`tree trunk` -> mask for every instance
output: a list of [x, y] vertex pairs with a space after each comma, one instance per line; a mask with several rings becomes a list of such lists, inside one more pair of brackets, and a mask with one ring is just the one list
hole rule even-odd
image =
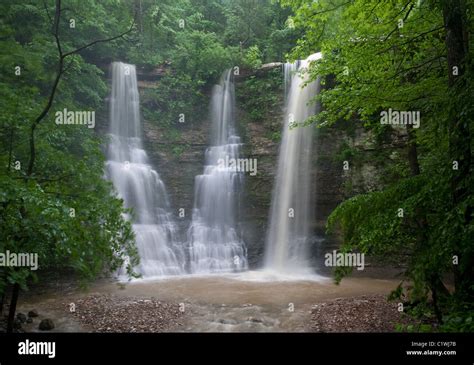
[[418, 159], [418, 155], [416, 139], [412, 125], [408, 125], [407, 127], [408, 139], [408, 160], [411, 173], [412, 176], [416, 176], [420, 174], [420, 168]]
[[3, 317], [3, 310], [4, 304], [6, 293], [6, 287], [5, 289], [2, 293], [0, 297], [0, 318]]
[[3, 281], [4, 285], [4, 288], [2, 293], [0, 297], [0, 318], [4, 317], [3, 316], [3, 314], [4, 304], [7, 298], [7, 289], [8, 289], [6, 269], [2, 268], [4, 269], [0, 270], [1, 279], [0, 280]]
[[13, 326], [15, 318], [16, 307], [19, 294], [19, 288], [20, 290], [19, 284], [15, 283], [13, 287], [10, 304], [9, 311], [7, 326], [7, 333], [12, 333], [13, 331]]
[[[443, 323], [442, 316], [442, 311], [441, 306], [447, 296], [449, 296], [449, 292], [443, 283], [440, 276], [437, 273], [430, 275], [429, 284], [432, 296], [432, 302], [436, 318], [439, 324]], [[407, 126], [408, 138], [408, 159], [411, 175], [416, 176], [421, 173], [418, 156], [416, 137], [413, 126]], [[427, 233], [429, 229], [428, 222], [426, 215], [419, 207], [416, 211], [417, 216], [416, 220], [418, 228], [417, 239], [417, 245], [421, 247], [427, 243]]]
[[[461, 90], [463, 85], [462, 77], [465, 72], [465, 65], [468, 49], [466, 19], [466, 8], [463, 0], [445, 0], [443, 3], [443, 15], [446, 32], [446, 37], [445, 42], [447, 50], [448, 72], [448, 85], [454, 95], [454, 90]], [[455, 101], [449, 112], [448, 128], [449, 134], [449, 149], [452, 160], [458, 162], [458, 170], [453, 170], [451, 177], [451, 195], [453, 207], [457, 207], [466, 197], [469, 192], [469, 188], [468, 183], [470, 174], [471, 156], [471, 141], [469, 125], [466, 121], [462, 119], [459, 110], [459, 103]], [[455, 265], [454, 270], [455, 286], [456, 292], [462, 291], [463, 283], [468, 283], [469, 278], [465, 277], [472, 275], [472, 259], [463, 273], [459, 269], [460, 265]], [[465, 212], [465, 225], [469, 224], [471, 220], [472, 207], [468, 206]], [[461, 257], [460, 252], [460, 248], [456, 244], [454, 248], [454, 254], [458, 256], [460, 262], [469, 259]]]

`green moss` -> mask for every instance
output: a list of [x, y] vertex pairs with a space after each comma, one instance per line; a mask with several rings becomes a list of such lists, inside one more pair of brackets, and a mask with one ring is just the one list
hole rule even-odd
[[279, 110], [281, 106], [283, 90], [282, 87], [282, 75], [281, 68], [275, 68], [265, 73], [249, 76], [244, 82], [240, 83], [236, 89], [236, 94], [238, 101], [238, 105], [245, 111], [248, 116], [248, 121], [264, 123], [268, 120], [268, 115], [275, 114], [275, 110]]

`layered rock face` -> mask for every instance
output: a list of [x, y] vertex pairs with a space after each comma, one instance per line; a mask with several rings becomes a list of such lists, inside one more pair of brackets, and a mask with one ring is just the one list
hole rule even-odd
[[[256, 73], [243, 75], [235, 79], [236, 97], [236, 124], [242, 140], [242, 158], [257, 159], [257, 174], [253, 176], [246, 172], [244, 191], [237, 209], [240, 216], [240, 231], [248, 249], [249, 268], [256, 268], [262, 263], [265, 237], [268, 221], [272, 192], [276, 171], [284, 104], [283, 77], [280, 66], [276, 65]], [[315, 234], [323, 238], [328, 215], [341, 201], [357, 192], [370, 190], [377, 187], [377, 167], [370, 157], [378, 152], [368, 140], [368, 136], [359, 128], [348, 138], [347, 124], [341, 123], [315, 132], [313, 148], [312, 178], [316, 199], [314, 205], [315, 219], [313, 227]], [[159, 121], [143, 118], [144, 144], [153, 165], [159, 168], [160, 175], [166, 185], [173, 210], [182, 229], [183, 239], [191, 218], [194, 198], [195, 176], [202, 173], [205, 152], [210, 140], [210, 118], [205, 116], [202, 120], [191, 123], [175, 123], [174, 134], [170, 134], [169, 127], [160, 126]], [[356, 168], [343, 169], [344, 156], [340, 153], [344, 146], [360, 148], [368, 157]], [[317, 251], [326, 251], [336, 246], [337, 239], [326, 239]], [[146, 78], [139, 84], [142, 93], [160, 80], [151, 82]]]

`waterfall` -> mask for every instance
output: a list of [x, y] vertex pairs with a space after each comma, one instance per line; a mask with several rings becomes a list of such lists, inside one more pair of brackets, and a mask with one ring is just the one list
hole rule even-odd
[[275, 185], [273, 192], [270, 213], [270, 222], [266, 237], [265, 258], [265, 268], [279, 272], [292, 273], [309, 269], [309, 242], [311, 234], [312, 211], [311, 172], [313, 126], [302, 126], [292, 127], [292, 122], [302, 123], [310, 116], [316, 113], [317, 106], [309, 101], [319, 92], [319, 81], [313, 81], [304, 86], [310, 76], [305, 71], [311, 61], [321, 58], [321, 54], [317, 53], [302, 61], [292, 64], [284, 64], [286, 108]]
[[219, 85], [214, 85], [211, 101], [212, 138], [211, 145], [206, 151], [204, 173], [195, 177], [195, 200], [191, 225], [188, 232], [190, 255], [190, 273], [204, 273], [234, 271], [239, 271], [247, 268], [246, 248], [244, 242], [240, 239], [236, 219], [237, 203], [243, 179], [242, 172], [224, 164], [224, 161], [238, 159], [241, 145], [240, 139], [235, 133], [234, 127], [235, 113], [234, 107], [235, 103], [234, 87], [231, 70], [227, 70], [223, 74]]
[[180, 274], [184, 273], [185, 259], [184, 250], [176, 239], [177, 235], [177, 227], [169, 210], [169, 203], [165, 187], [157, 172], [150, 166], [147, 154], [142, 146], [139, 106], [139, 98], [135, 66], [114, 61], [112, 65], [112, 90], [110, 98], [110, 127], [109, 131], [110, 141], [108, 146], [106, 168], [107, 176], [113, 183], [118, 193], [127, 208], [133, 208], [134, 216], [126, 218], [133, 220], [133, 227], [136, 237], [136, 243], [140, 257], [140, 265], [134, 269], [144, 276], [156, 276]]

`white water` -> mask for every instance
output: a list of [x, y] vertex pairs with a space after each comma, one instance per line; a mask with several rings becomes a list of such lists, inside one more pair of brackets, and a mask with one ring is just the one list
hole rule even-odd
[[195, 201], [191, 225], [188, 232], [190, 255], [190, 273], [205, 273], [239, 271], [247, 268], [246, 248], [244, 243], [239, 236], [238, 227], [236, 219], [237, 206], [243, 175], [234, 168], [223, 167], [218, 160], [238, 159], [241, 145], [240, 139], [235, 133], [234, 126], [235, 112], [234, 107], [235, 103], [234, 86], [230, 69], [223, 74], [219, 85], [214, 86], [211, 102], [212, 136], [211, 146], [206, 150], [204, 173], [195, 177]]
[[108, 146], [106, 168], [108, 177], [113, 183], [119, 195], [124, 201], [126, 207], [134, 209], [133, 226], [136, 237], [136, 243], [140, 257], [140, 264], [135, 270], [145, 276], [155, 276], [184, 274], [185, 257], [183, 248], [176, 239], [177, 228], [169, 211], [169, 204], [165, 187], [158, 174], [149, 164], [148, 157], [142, 146], [139, 104], [139, 98], [135, 66], [114, 61], [112, 65], [112, 90], [110, 100], [110, 142]]
[[311, 169], [313, 132], [314, 126], [301, 126], [290, 128], [292, 122], [302, 123], [310, 116], [316, 113], [317, 105], [309, 102], [319, 91], [319, 81], [314, 81], [303, 87], [309, 76], [304, 70], [308, 68], [309, 62], [320, 58], [322, 54], [318, 53], [303, 61], [299, 61], [295, 64], [285, 64], [284, 68], [286, 97], [286, 109], [278, 163], [278, 167], [270, 212], [270, 224], [267, 232], [265, 252], [265, 269], [277, 273], [310, 272], [309, 253], [309, 242], [311, 237], [312, 208]]

